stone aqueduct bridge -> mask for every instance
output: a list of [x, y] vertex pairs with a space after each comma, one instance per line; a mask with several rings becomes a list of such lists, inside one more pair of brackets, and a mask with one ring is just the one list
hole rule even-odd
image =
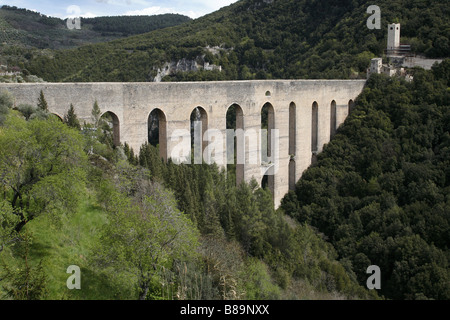
[[[115, 143], [127, 142], [137, 153], [142, 144], [148, 141], [148, 126], [150, 113], [156, 109], [160, 123], [160, 151], [163, 158], [167, 159], [183, 138], [190, 143], [190, 134], [183, 137], [173, 137], [181, 128], [190, 131], [190, 115], [197, 107], [200, 112], [204, 132], [208, 129], [218, 129], [226, 136], [226, 114], [231, 105], [236, 105], [236, 128], [261, 131], [261, 113], [263, 106], [268, 106], [268, 129], [278, 129], [279, 149], [272, 153], [278, 152], [278, 167], [274, 175], [268, 175], [268, 184], [272, 191], [276, 208], [278, 207], [282, 198], [301, 176], [303, 171], [310, 166], [314, 154], [322, 150], [324, 144], [328, 142], [336, 129], [346, 118], [356, 97], [360, 94], [365, 84], [365, 80], [263, 80], [254, 81], [195, 82], [179, 83], [50, 83], [28, 84], [0, 84], [0, 91], [9, 90], [16, 98], [15, 104], [36, 104], [40, 91], [43, 91], [51, 112], [61, 117], [66, 114], [72, 102], [78, 117], [81, 121], [92, 122], [91, 110], [96, 99], [103, 114], [109, 112], [113, 118]], [[257, 163], [236, 166], [237, 181], [249, 181], [254, 177], [260, 184], [267, 171], [267, 164], [263, 164], [259, 155]], [[251, 153], [261, 155], [261, 146], [247, 141], [246, 158]], [[225, 159], [221, 163], [226, 164], [226, 138], [222, 154], [216, 154], [216, 159]]]

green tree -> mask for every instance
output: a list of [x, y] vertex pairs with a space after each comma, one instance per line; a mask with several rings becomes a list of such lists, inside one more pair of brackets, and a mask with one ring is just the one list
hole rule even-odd
[[45, 98], [43, 91], [41, 89], [40, 94], [40, 95], [38, 99], [38, 105], [37, 103], [38, 108], [42, 110], [43, 111], [48, 112], [48, 104]]
[[176, 202], [172, 194], [155, 184], [149, 196], [144, 198], [139, 204], [132, 205], [129, 199], [117, 192], [111, 201], [115, 203], [113, 212], [109, 217], [109, 222], [103, 231], [99, 247], [95, 249], [95, 264], [105, 267], [110, 267], [121, 272], [131, 273], [137, 278], [138, 294], [140, 300], [145, 300], [153, 282], [157, 280], [160, 271], [164, 268], [170, 268], [175, 259], [183, 260], [196, 253], [193, 249], [197, 247], [198, 233], [191, 221], [176, 208]]
[[94, 103], [93, 108], [91, 112], [92, 118], [94, 125], [95, 128], [98, 128], [101, 116], [101, 111], [98, 104], [97, 99]]
[[13, 106], [13, 96], [7, 91], [5, 91], [0, 94], [0, 125], [4, 125], [3, 124], [9, 111]]
[[10, 115], [7, 120], [3, 129], [0, 133], [0, 185], [7, 190], [7, 200], [13, 209], [14, 213], [20, 217], [20, 221], [15, 228], [19, 232], [25, 224], [43, 212], [52, 213], [58, 213], [71, 212], [76, 209], [84, 190], [86, 171], [85, 173], [86, 156], [83, 150], [83, 140], [80, 134], [66, 126], [58, 120], [53, 118], [46, 120], [35, 119], [28, 122], [14, 115]]
[[[0, 199], [0, 253], [3, 251], [4, 247], [14, 241], [16, 236], [15, 231], [15, 227], [19, 222], [19, 217], [13, 213], [13, 209], [8, 201], [5, 199]], [[5, 195], [2, 197], [6, 198]]]
[[64, 122], [70, 127], [75, 128], [79, 130], [81, 129], [81, 126], [76, 114], [75, 111], [73, 104], [70, 104], [70, 106], [68, 112], [64, 117]]
[[0, 260], [1, 269], [0, 270], [0, 277], [3, 289], [7, 298], [11, 298], [15, 300], [39, 300], [45, 298], [47, 291], [47, 285], [48, 279], [41, 261], [35, 266], [33, 266], [30, 260], [30, 252], [32, 241], [30, 233], [26, 232], [20, 236], [19, 253], [20, 259], [14, 259], [14, 263], [7, 264], [4, 259]]
[[33, 106], [29, 104], [22, 104], [17, 107], [17, 110], [24, 116], [26, 120], [29, 120], [39, 109], [35, 106]]

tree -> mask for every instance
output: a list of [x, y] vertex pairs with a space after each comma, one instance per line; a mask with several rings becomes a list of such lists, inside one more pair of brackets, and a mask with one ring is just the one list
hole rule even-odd
[[48, 112], [48, 104], [45, 98], [43, 91], [41, 89], [40, 94], [40, 95], [38, 99], [38, 105], [37, 103], [38, 108], [42, 110], [43, 111]]
[[97, 99], [94, 103], [93, 108], [91, 113], [92, 115], [92, 119], [94, 123], [94, 127], [97, 128], [98, 128], [101, 116], [101, 111], [98, 104]]
[[32, 116], [34, 114], [39, 110], [41, 110], [36, 107], [29, 104], [22, 104], [17, 107], [18, 112], [19, 111], [24, 116], [26, 120], [29, 120]]
[[7, 91], [5, 91], [0, 94], [0, 125], [2, 125], [3, 124], [10, 109], [12, 108], [13, 104], [13, 96]]
[[19, 222], [19, 217], [13, 213], [13, 209], [8, 201], [2, 198], [0, 201], [0, 254], [3, 250], [5, 245], [7, 245], [13, 241], [14, 241], [16, 235], [15, 232], [15, 227]]
[[176, 208], [176, 202], [172, 194], [155, 183], [149, 191], [150, 196], [145, 196], [143, 200], [133, 205], [131, 199], [117, 192], [110, 201], [114, 202], [113, 211], [109, 218], [109, 222], [104, 228], [99, 246], [95, 250], [95, 263], [102, 267], [110, 267], [121, 272], [130, 273], [137, 277], [138, 295], [140, 300], [145, 300], [152, 284], [156, 279], [162, 268], [170, 267], [175, 259], [183, 261], [190, 255], [195, 254], [195, 249], [198, 245], [198, 232], [191, 221]]
[[73, 104], [71, 102], [67, 115], [64, 116], [64, 122], [70, 127], [75, 128], [79, 130], [81, 129], [81, 126], [76, 114], [75, 111]]
[[15, 226], [15, 230], [19, 232], [25, 224], [42, 213], [61, 213], [71, 212], [77, 208], [78, 202], [84, 191], [86, 174], [85, 170], [86, 156], [83, 150], [83, 140], [80, 134], [65, 125], [55, 118], [50, 118], [46, 120], [37, 119], [26, 121], [14, 115], [10, 115], [5, 123], [5, 127], [0, 133], [0, 185], [7, 190], [7, 200], [20, 220]]
[[47, 290], [46, 284], [48, 279], [42, 264], [42, 260], [34, 267], [29, 260], [31, 241], [31, 235], [27, 232], [20, 236], [21, 244], [20, 242], [19, 251], [20, 259], [15, 259], [14, 263], [8, 264], [2, 259], [0, 262], [1, 267], [0, 272], [0, 278], [2, 281], [2, 286], [7, 297], [16, 300], [39, 300], [45, 297]]

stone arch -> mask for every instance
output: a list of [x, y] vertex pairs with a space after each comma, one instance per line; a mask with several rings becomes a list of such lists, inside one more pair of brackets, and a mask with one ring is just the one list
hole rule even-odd
[[348, 103], [348, 114], [350, 114], [352, 112], [355, 105], [354, 101], [351, 99], [350, 99]]
[[312, 105], [312, 112], [311, 129], [312, 127], [311, 136], [311, 150], [313, 154], [317, 153], [318, 149], [318, 104], [315, 100]]
[[[262, 152], [262, 156], [263, 162], [266, 156], [271, 158], [272, 154], [272, 130], [275, 129], [275, 114], [274, 109], [271, 103], [266, 102], [261, 109], [261, 129], [267, 129], [267, 136], [263, 137]], [[267, 143], [265, 146], [264, 141], [266, 139]]]
[[291, 158], [289, 162], [289, 190], [295, 190], [296, 180], [296, 164], [295, 159]]
[[292, 156], [296, 156], [297, 136], [297, 124], [296, 115], [297, 111], [296, 108], [296, 104], [292, 101], [289, 107], [289, 155]]
[[261, 188], [265, 189], [268, 188], [273, 196], [275, 195], [275, 176], [273, 173], [273, 166], [267, 169], [261, 181]]
[[62, 122], [64, 123], [64, 118], [58, 114], [56, 113], [51, 113], [51, 115], [55, 116], [57, 118]]
[[[191, 148], [193, 148], [195, 143], [197, 139], [200, 139], [201, 146], [201, 150], [201, 155], [194, 155], [201, 157], [198, 159], [202, 158], [203, 153], [206, 147], [207, 147], [207, 143], [205, 135], [208, 129], [208, 115], [206, 111], [203, 107], [199, 106], [192, 110], [190, 117], [191, 142]], [[200, 135], [195, 137], [195, 129], [194, 125], [196, 121], [201, 122]]]
[[297, 137], [297, 133], [296, 106], [294, 102], [291, 102], [289, 109], [289, 154], [290, 158], [288, 172], [289, 178], [288, 176], [289, 184], [289, 190], [295, 190], [296, 169], [295, 156], [296, 158]]
[[[245, 159], [245, 154], [241, 156], [240, 152], [245, 152], [243, 139], [237, 139], [236, 134], [234, 134], [233, 139], [227, 134], [227, 148], [226, 146], [227, 154], [227, 164], [228, 162], [227, 170], [231, 171], [235, 170], [236, 181], [236, 185], [241, 184], [244, 180], [244, 164], [241, 158]], [[227, 109], [226, 116], [226, 130], [244, 130], [244, 115], [243, 110], [240, 105], [234, 103]]]
[[275, 113], [273, 105], [268, 102], [263, 105], [261, 109], [261, 129], [267, 129], [267, 135], [261, 135], [262, 139], [261, 152], [261, 156], [262, 162], [268, 163], [272, 162], [272, 166], [269, 167], [264, 175], [261, 185], [263, 188], [268, 187], [268, 188], [274, 196], [275, 192], [275, 175], [273, 165], [274, 161], [271, 161], [271, 157], [273, 156], [272, 136], [272, 132], [275, 128]]
[[115, 113], [110, 111], [106, 111], [101, 115], [100, 119], [103, 119], [107, 121], [112, 130], [112, 141], [115, 147], [120, 146], [120, 122], [118, 117]]
[[335, 135], [337, 128], [337, 115], [336, 102], [334, 99], [331, 103], [330, 108], [330, 138], [331, 138]]
[[167, 120], [166, 116], [162, 110], [158, 108], [154, 108], [149, 114], [148, 119], [148, 142], [154, 146], [159, 148], [159, 155], [164, 161], [168, 161], [167, 144]]

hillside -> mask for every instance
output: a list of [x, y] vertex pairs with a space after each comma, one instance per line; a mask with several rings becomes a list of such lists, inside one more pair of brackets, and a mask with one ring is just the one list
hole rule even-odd
[[[96, 124], [81, 127], [73, 108], [69, 109], [63, 122], [46, 111], [45, 95], [40, 96], [39, 108], [34, 101], [13, 108], [14, 97], [4, 91], [0, 96], [0, 215], [0, 299], [26, 300], [49, 299], [83, 299], [215, 300], [336, 299], [378, 299], [377, 293], [357, 284], [355, 275], [337, 260], [334, 248], [309, 226], [297, 223], [274, 209], [270, 191], [259, 187], [255, 181], [236, 186], [232, 177], [214, 165], [177, 165], [160, 161], [158, 149], [148, 144], [142, 146], [137, 156], [126, 146], [114, 147], [110, 119], [106, 116], [101, 117], [98, 105], [94, 104], [92, 114]], [[81, 273], [81, 290], [68, 290], [66, 268], [78, 265]]]
[[413, 84], [383, 75], [372, 75], [365, 89], [358, 98], [356, 106], [334, 138], [318, 157], [317, 164], [305, 171], [296, 186], [295, 192], [290, 192], [282, 201], [283, 210], [298, 221], [315, 227], [326, 235], [338, 252], [340, 261], [346, 261], [362, 283], [368, 279], [364, 269], [371, 264], [381, 267], [382, 281], [381, 294], [390, 299], [427, 299], [446, 300], [450, 299], [449, 245], [450, 241], [450, 122], [450, 59], [429, 71], [416, 70]]
[[[37, 52], [30, 55], [26, 65], [31, 72], [49, 81], [152, 81], [156, 78], [161, 78], [165, 81], [216, 80], [280, 78], [347, 78], [364, 77], [371, 58], [382, 55], [386, 44], [386, 24], [396, 21], [402, 23], [402, 42], [411, 44], [413, 51], [431, 57], [447, 56], [449, 51], [448, 35], [450, 31], [450, 24], [447, 18], [450, 13], [447, 1], [378, 1], [382, 14], [382, 30], [370, 30], [365, 26], [369, 15], [365, 12], [372, 2], [364, 0], [359, 1], [311, 0], [280, 0], [276, 1], [243, 0], [218, 11], [177, 27], [168, 28], [111, 42], [87, 46], [78, 49], [41, 54]], [[205, 62], [222, 67], [222, 71], [216, 70], [205, 70], [203, 66]], [[168, 67], [171, 72], [163, 73]]]
[[32, 47], [40, 49], [64, 49], [77, 47], [86, 44], [110, 41], [116, 39], [177, 25], [190, 21], [189, 17], [176, 14], [169, 14], [150, 16], [132, 16], [110, 17], [82, 18], [82, 28], [79, 30], [69, 30], [66, 25], [66, 20], [46, 16], [34, 11], [4, 5], [0, 9], [0, 43], [4, 45], [12, 45], [29, 48]]

